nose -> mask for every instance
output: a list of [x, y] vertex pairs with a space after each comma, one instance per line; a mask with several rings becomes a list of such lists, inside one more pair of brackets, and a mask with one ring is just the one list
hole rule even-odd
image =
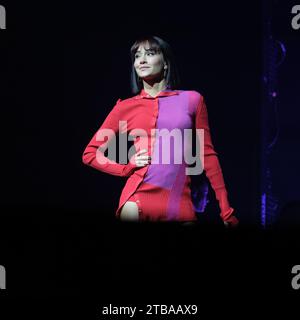
[[146, 55], [141, 55], [140, 60], [140, 64], [143, 64], [147, 62], [146, 57]]

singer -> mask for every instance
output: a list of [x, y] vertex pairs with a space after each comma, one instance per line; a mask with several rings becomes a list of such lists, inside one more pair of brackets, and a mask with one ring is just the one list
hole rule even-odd
[[163, 163], [160, 158], [163, 144], [163, 140], [152, 134], [154, 129], [176, 129], [183, 133], [184, 129], [202, 129], [204, 136], [204, 157], [203, 166], [204, 172], [215, 193], [220, 209], [220, 217], [226, 226], [237, 226], [238, 220], [234, 214], [234, 210], [230, 205], [219, 160], [211, 139], [206, 103], [202, 94], [193, 90], [179, 90], [179, 78], [173, 53], [169, 44], [158, 36], [145, 36], [136, 40], [130, 50], [132, 66], [131, 73], [131, 85], [133, 96], [123, 100], [119, 99], [98, 130], [111, 129], [108, 132], [116, 133], [120, 132], [119, 121], [126, 121], [126, 128], [133, 136], [134, 146], [136, 151], [126, 164], [121, 164], [105, 156], [104, 152], [113, 136], [108, 135], [106, 140], [97, 139], [97, 131], [87, 145], [82, 156], [83, 163], [103, 172], [128, 178], [121, 194], [118, 207], [115, 213], [116, 218], [126, 221], [169, 221], [192, 222], [197, 221], [197, 216], [192, 202], [191, 177], [186, 172], [187, 163], [184, 159], [181, 163], [174, 162], [174, 150], [185, 150], [190, 147], [185, 144], [179, 144], [180, 139], [174, 139], [174, 143], [169, 145], [170, 163]]

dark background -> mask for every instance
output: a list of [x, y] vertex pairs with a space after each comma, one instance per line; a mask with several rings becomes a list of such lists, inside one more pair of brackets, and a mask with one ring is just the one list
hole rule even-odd
[[[278, 69], [278, 86], [274, 125], [275, 128], [273, 137], [275, 142], [271, 157], [271, 165], [273, 180], [274, 195], [279, 199], [280, 212], [290, 211], [294, 211], [299, 225], [300, 209], [300, 193], [298, 185], [299, 181], [300, 171], [299, 167], [300, 157], [299, 149], [300, 145], [300, 127], [298, 123], [299, 115], [300, 98], [299, 91], [299, 73], [300, 69], [299, 50], [299, 45], [300, 35], [299, 30], [293, 30], [291, 26], [290, 15], [288, 13], [294, 5], [299, 3], [292, 1], [276, 1], [273, 7], [272, 14], [272, 30], [275, 38], [284, 45], [286, 51], [286, 55]], [[278, 61], [279, 63], [282, 57], [279, 53]]]
[[[91, 315], [100, 303], [198, 303], [205, 314], [207, 305], [219, 304], [234, 311], [236, 305], [257, 305], [272, 293], [274, 301], [282, 302], [282, 295], [288, 296], [291, 302], [298, 292], [290, 288], [291, 267], [299, 262], [297, 233], [274, 230], [263, 231], [260, 227], [260, 122], [262, 63], [262, 9], [259, 1], [248, 1], [245, 5], [238, 2], [192, 2], [134, 3], [112, 4], [110, 8], [96, 2], [77, 3], [64, 1], [58, 5], [28, 1], [20, 3], [2, 3], [7, 9], [7, 31], [0, 30], [2, 59], [1, 78], [1, 135], [2, 139], [1, 254], [0, 261], [7, 269], [7, 288], [4, 298], [29, 296], [33, 298], [78, 298], [89, 297]], [[218, 208], [210, 188], [211, 201], [199, 227], [185, 229], [175, 224], [168, 226], [136, 226], [115, 221], [114, 214], [125, 179], [108, 175], [83, 165], [81, 159], [84, 148], [119, 98], [124, 99], [131, 96], [129, 83], [130, 69], [129, 50], [137, 36], [144, 33], [157, 35], [169, 42], [174, 52], [179, 69], [183, 89], [200, 91], [206, 99], [213, 141], [219, 156], [230, 200], [241, 222], [241, 229], [233, 231], [224, 230], [218, 216]], [[297, 126], [299, 98], [297, 94], [299, 67], [299, 31], [292, 30], [290, 23], [292, 6], [282, 1], [274, 1], [274, 32], [287, 46], [287, 56], [280, 71], [279, 123], [281, 130], [273, 161], [275, 189], [282, 205], [291, 200], [299, 199], [297, 184], [299, 156], [298, 149], [299, 126]], [[258, 315], [255, 307], [252, 315]]]
[[[145, 33], [157, 34], [170, 43], [174, 51], [182, 80], [182, 89], [197, 90], [205, 96], [209, 110], [210, 123], [215, 147], [219, 154], [231, 200], [242, 220], [258, 221], [258, 165], [260, 87], [261, 55], [259, 5], [251, 5], [245, 14], [241, 14], [236, 6], [227, 4], [214, 11], [214, 5], [208, 5], [183, 7], [179, 15], [177, 8], [166, 4], [160, 4], [159, 10], [140, 13], [137, 4], [130, 15], [127, 11], [113, 12], [111, 20], [101, 18], [107, 11], [92, 4], [84, 6], [69, 5], [59, 10], [37, 6], [28, 7], [28, 3], [22, 8], [13, 8], [18, 12], [22, 11], [22, 22], [27, 12], [30, 17], [29, 26], [20, 29], [20, 20], [10, 21], [10, 37], [9, 86], [11, 111], [18, 107], [17, 124], [17, 134], [23, 137], [18, 149], [18, 160], [23, 164], [11, 173], [20, 177], [17, 203], [24, 207], [51, 206], [73, 210], [98, 210], [102, 207], [115, 208], [124, 180], [87, 169], [82, 164], [81, 158], [84, 148], [119, 98], [124, 99], [131, 95], [129, 83], [130, 75], [129, 49], [138, 35]], [[8, 203], [16, 203], [13, 193], [9, 192], [5, 198]], [[109, 219], [112, 213], [102, 213], [102, 217]], [[242, 34], [236, 31], [237, 27], [244, 29]]]

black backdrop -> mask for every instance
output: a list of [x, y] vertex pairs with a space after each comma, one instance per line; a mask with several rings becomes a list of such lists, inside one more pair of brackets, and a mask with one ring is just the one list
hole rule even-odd
[[[213, 4], [183, 6], [179, 12], [176, 6], [165, 3], [158, 6], [160, 10], [141, 12], [138, 5], [130, 7], [131, 11], [109, 11], [94, 4], [83, 6], [69, 5], [65, 7], [43, 9], [36, 5], [14, 8], [18, 12], [22, 11], [22, 17], [10, 22], [12, 26], [7, 30], [10, 37], [9, 83], [10, 98], [9, 103], [16, 128], [17, 139], [21, 139], [18, 148], [11, 146], [18, 154], [17, 163], [9, 178], [14, 175], [19, 177], [19, 196], [16, 200], [11, 192], [4, 198], [9, 204], [13, 202], [22, 206], [53, 206], [60, 208], [99, 210], [101, 206], [114, 207], [123, 184], [122, 179], [108, 176], [98, 172], [93, 172], [82, 165], [81, 158], [84, 148], [115, 103], [118, 98], [125, 99], [131, 95], [129, 83], [130, 75], [129, 49], [137, 36], [143, 33], [157, 34], [168, 41], [173, 48], [180, 72], [182, 89], [198, 90], [206, 97], [210, 122], [215, 147], [219, 154], [231, 201], [241, 219], [254, 222], [259, 222], [258, 204], [259, 114], [260, 100], [261, 44], [260, 37], [261, 25], [258, 4], [253, 4], [243, 13], [234, 5], [219, 5], [217, 11]], [[112, 214], [98, 213], [107, 218]], [[20, 18], [25, 27], [21, 28]], [[108, 14], [110, 19], [102, 19]], [[31, 18], [27, 23], [26, 15]]]
[[[289, 293], [291, 297], [296, 294], [290, 287], [290, 266], [297, 263], [292, 256], [278, 257], [279, 239], [259, 229], [259, 148], [260, 144], [259, 113], [261, 101], [262, 40], [261, 9], [259, 1], [250, 1], [246, 4], [222, 2], [191, 2], [135, 3], [111, 4], [110, 8], [100, 3], [84, 3], [64, 2], [59, 5], [27, 2], [7, 4], [7, 30], [1, 33], [1, 46], [4, 57], [1, 95], [3, 99], [2, 136], [3, 163], [1, 211], [3, 230], [1, 237], [2, 259], [8, 274], [8, 292], [10, 296], [53, 297], [89, 297], [91, 313], [103, 303], [155, 303], [193, 303], [197, 303], [205, 314], [207, 304], [223, 302], [225, 306], [257, 304], [271, 292], [280, 300], [279, 292]], [[221, 163], [230, 200], [241, 222], [240, 231], [224, 231], [218, 217], [218, 207], [213, 201], [209, 204], [203, 226], [189, 230], [176, 226], [135, 226], [117, 223], [114, 219], [114, 214], [125, 179], [110, 176], [83, 165], [81, 159], [84, 148], [118, 98], [125, 99], [131, 95], [129, 83], [130, 68], [129, 49], [136, 37], [144, 33], [158, 35], [170, 43], [174, 51], [181, 77], [182, 89], [198, 90], [206, 98], [213, 141]], [[261, 294], [254, 299], [251, 294], [252, 290]], [[209, 222], [211, 218], [217, 223], [212, 226]], [[198, 290], [197, 296], [191, 292], [194, 288]]]

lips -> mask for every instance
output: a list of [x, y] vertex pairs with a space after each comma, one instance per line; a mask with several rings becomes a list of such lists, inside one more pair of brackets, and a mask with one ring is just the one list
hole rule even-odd
[[148, 68], [150, 67], [140, 67], [140, 70], [143, 70]]

